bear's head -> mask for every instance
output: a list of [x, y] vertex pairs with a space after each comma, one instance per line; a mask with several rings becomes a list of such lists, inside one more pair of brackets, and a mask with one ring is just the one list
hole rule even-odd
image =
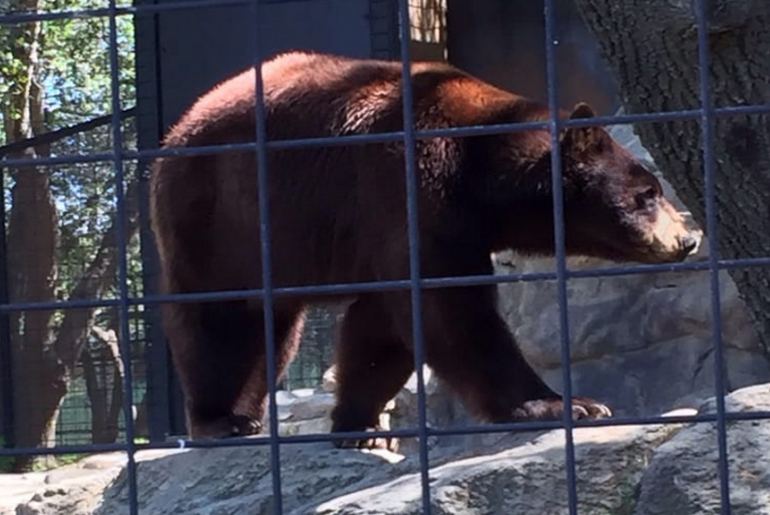
[[[565, 207], [567, 252], [624, 261], [634, 261], [646, 263], [674, 262], [682, 260], [696, 250], [701, 235], [689, 229], [682, 216], [664, 196], [660, 181], [626, 149], [614, 141], [604, 129], [597, 127], [568, 128], [562, 135], [561, 144]], [[589, 118], [596, 115], [587, 104], [579, 104], [572, 113], [570, 119]]]
[[[560, 141], [563, 185], [566, 254], [588, 256], [620, 261], [659, 263], [681, 261], [693, 252], [699, 244], [701, 234], [690, 230], [679, 212], [664, 196], [659, 180], [601, 127], [570, 127], [562, 132]], [[550, 136], [545, 130], [490, 138], [480, 149], [488, 180], [483, 192], [489, 215], [495, 218], [488, 225], [500, 228], [502, 232], [491, 235], [493, 250], [510, 248], [526, 254], [552, 255], [554, 251]], [[595, 117], [590, 107], [580, 103], [571, 114], [571, 119]], [[510, 220], [509, 224], [500, 224], [499, 220]]]

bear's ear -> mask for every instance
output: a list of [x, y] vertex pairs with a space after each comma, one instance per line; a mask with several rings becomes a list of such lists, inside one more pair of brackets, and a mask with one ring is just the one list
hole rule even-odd
[[[573, 127], [565, 130], [561, 136], [561, 142], [563, 147], [570, 152], [577, 154], [583, 153], [590, 151], [601, 152], [607, 137], [606, 133], [599, 127]], [[579, 103], [575, 107], [569, 119], [582, 119], [595, 117], [596, 115], [592, 108], [586, 103]]]
[[573, 110], [570, 116], [570, 119], [574, 119], [591, 118], [596, 116], [594, 110], [586, 103], [581, 102], [576, 105]]

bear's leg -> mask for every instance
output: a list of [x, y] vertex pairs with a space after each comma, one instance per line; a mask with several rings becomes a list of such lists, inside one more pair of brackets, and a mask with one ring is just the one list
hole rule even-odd
[[[379, 426], [379, 416], [385, 406], [398, 392], [414, 369], [413, 356], [402, 340], [395, 332], [380, 295], [363, 295], [350, 305], [343, 320], [337, 350], [336, 363], [337, 385], [337, 403], [332, 413], [332, 432], [377, 430]], [[338, 440], [334, 443], [339, 447], [396, 449], [397, 443], [394, 439], [370, 438], [368, 439]]]
[[250, 421], [237, 417], [233, 411], [234, 405], [252, 369], [252, 365], [258, 358], [258, 344], [262, 327], [260, 312], [250, 309], [246, 300], [168, 305], [166, 317], [169, 342], [185, 395], [188, 431], [191, 438], [222, 437], [252, 433], [258, 429]]
[[[281, 305], [276, 307], [274, 322], [276, 369], [276, 381], [280, 381], [287, 367], [294, 357], [299, 347], [305, 320], [304, 310], [300, 306], [290, 307]], [[248, 380], [244, 387], [236, 404], [235, 413], [248, 419], [260, 422], [260, 428], [266, 410], [268, 389], [266, 363], [264, 347], [261, 342], [258, 349], [259, 357], [255, 362]]]
[[[170, 342], [185, 393], [188, 429], [191, 439], [254, 435], [261, 430], [261, 420], [264, 409], [265, 374], [264, 361], [264, 318], [260, 304], [240, 300], [197, 304], [181, 304], [170, 306]], [[289, 346], [284, 344], [297, 316], [297, 311], [286, 313], [275, 310], [275, 332], [279, 372], [290, 359], [296, 349], [294, 338]], [[262, 389], [255, 387], [261, 381]]]
[[[563, 404], [561, 397], [544, 383], [523, 357], [506, 325], [496, 310], [496, 292], [494, 287], [479, 287], [426, 290], [423, 295], [423, 319], [427, 362], [464, 400], [469, 409], [481, 418], [493, 422], [558, 419], [562, 416]], [[607, 407], [591, 399], [573, 398], [573, 418], [600, 418], [611, 414]]]

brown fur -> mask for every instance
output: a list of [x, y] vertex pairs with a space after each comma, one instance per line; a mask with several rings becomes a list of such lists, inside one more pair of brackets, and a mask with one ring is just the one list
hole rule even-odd
[[[403, 143], [388, 143], [270, 151], [268, 160], [273, 282], [276, 287], [400, 279], [409, 277]], [[427, 277], [491, 274], [490, 252], [505, 248], [536, 254], [553, 253], [552, 198], [550, 176], [550, 137], [546, 130], [492, 136], [419, 140], [417, 147], [422, 276]], [[160, 251], [165, 291], [176, 293], [261, 288], [261, 276], [256, 161], [253, 151], [159, 159], [152, 177], [151, 198], [153, 224]], [[523, 358], [496, 308], [496, 288], [484, 286], [425, 290], [423, 313], [427, 362], [458, 392], [476, 415], [490, 421], [559, 417], [562, 407], [559, 396], [544, 384]], [[215, 302], [165, 305], [164, 324], [187, 397], [189, 429], [193, 437], [253, 432], [264, 415], [265, 377], [262, 304], [255, 299]], [[660, 184], [600, 129], [573, 129], [563, 133], [564, 188], [568, 252], [651, 262], [683, 259], [691, 247], [682, 227], [667, 235], [682, 239], [678, 248], [650, 244], [658, 212], [671, 206], [660, 195]], [[262, 65], [269, 140], [386, 132], [402, 130], [401, 64], [295, 53], [282, 56]], [[356, 294], [345, 316], [337, 349], [338, 404], [333, 414], [334, 431], [372, 428], [382, 407], [397, 392], [413, 369], [409, 292]], [[547, 119], [546, 108], [481, 82], [446, 64], [418, 63], [412, 67], [416, 127], [426, 129]], [[254, 72], [249, 70], [203, 95], [169, 132], [165, 145], [190, 147], [255, 141]], [[274, 310], [279, 373], [296, 353], [304, 306], [317, 299], [293, 296], [276, 298]], [[576, 399], [576, 416], [603, 416], [609, 412], [594, 400]], [[591, 116], [590, 108], [580, 106], [573, 116]]]

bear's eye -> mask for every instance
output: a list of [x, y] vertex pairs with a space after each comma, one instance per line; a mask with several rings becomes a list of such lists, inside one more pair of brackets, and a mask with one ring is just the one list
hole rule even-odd
[[653, 187], [649, 187], [638, 193], [635, 196], [636, 205], [637, 209], [643, 209], [647, 208], [656, 197], [657, 197], [658, 193], [657, 189]]

